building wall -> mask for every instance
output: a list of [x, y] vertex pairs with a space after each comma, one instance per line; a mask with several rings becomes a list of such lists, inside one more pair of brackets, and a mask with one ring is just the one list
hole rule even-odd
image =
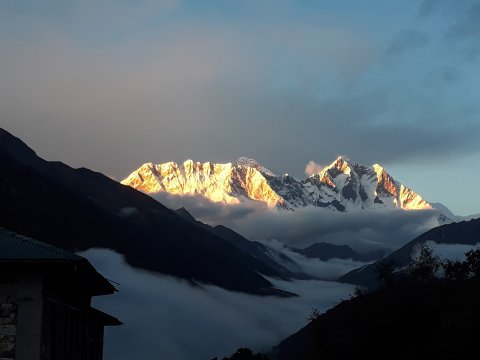
[[10, 269], [0, 268], [0, 360], [101, 360], [103, 356], [103, 342], [104, 320], [90, 308], [90, 297], [83, 293], [77, 293], [75, 286], [69, 287], [62, 283], [52, 283], [44, 272], [21, 268]]
[[42, 279], [40, 275], [32, 274], [10, 274], [2, 273], [0, 276], [0, 359], [31, 360], [40, 360], [41, 346], [42, 314], [43, 305], [42, 300]]
[[84, 308], [76, 308], [72, 306], [57, 302], [53, 299], [49, 298], [46, 303], [43, 319], [43, 355], [45, 359], [52, 360], [101, 360], [103, 357], [103, 337], [104, 327], [103, 323], [93, 316], [89, 310]]
[[16, 334], [17, 312], [17, 304], [12, 302], [7, 303], [0, 303], [0, 359], [15, 359]]

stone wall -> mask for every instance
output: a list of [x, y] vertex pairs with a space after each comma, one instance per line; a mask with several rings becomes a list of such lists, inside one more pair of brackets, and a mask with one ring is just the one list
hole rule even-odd
[[4, 271], [0, 273], [0, 360], [41, 360], [41, 355], [42, 318], [43, 304], [42, 294], [43, 284], [41, 273], [25, 273], [20, 269], [15, 273]]
[[17, 316], [17, 311], [18, 307], [17, 304], [9, 302], [2, 302], [0, 305], [0, 360], [11, 360], [15, 359], [16, 332]]

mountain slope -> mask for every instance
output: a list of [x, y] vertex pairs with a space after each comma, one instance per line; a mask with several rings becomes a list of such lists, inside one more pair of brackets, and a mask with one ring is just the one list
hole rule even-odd
[[296, 272], [291, 271], [276, 261], [274, 259], [270, 254], [270, 249], [258, 241], [251, 241], [232, 230], [222, 225], [218, 225], [213, 227], [196, 220], [185, 208], [181, 208], [175, 211], [185, 219], [199, 225], [252, 256], [259, 261], [255, 264], [252, 264], [252, 268], [264, 275], [269, 276], [286, 279], [287, 280], [292, 278], [305, 279], [311, 278], [303, 273], [300, 268], [299, 265], [285, 255], [278, 253], [274, 255], [281, 256], [283, 262], [289, 263], [291, 268], [297, 268]]
[[364, 261], [366, 262], [376, 260], [382, 258], [384, 254], [381, 250], [369, 252], [364, 254], [356, 252], [350, 247], [347, 245], [337, 245], [324, 242], [315, 243], [305, 248], [297, 248], [289, 247], [290, 250], [303, 255], [309, 258], [316, 258], [323, 261], [327, 261], [334, 258], [343, 259], [350, 259], [354, 261]]
[[[405, 245], [382, 260], [383, 262], [392, 263], [397, 267], [401, 267], [410, 263], [415, 248], [428, 241], [433, 241], [440, 244], [457, 244], [474, 245], [480, 242], [480, 219], [473, 220], [443, 225], [430, 230]], [[340, 277], [339, 281], [364, 286], [371, 288], [376, 288], [379, 284], [376, 271], [377, 266], [380, 262], [376, 262], [352, 271]]]
[[451, 212], [446, 206], [440, 203], [431, 203], [432, 206], [437, 210], [443, 214], [450, 219], [451, 219], [457, 222], [463, 221], [467, 221], [480, 218], [480, 214], [473, 214], [465, 216], [456, 215]]
[[265, 201], [269, 206], [281, 205], [283, 201], [271, 188], [263, 175], [271, 172], [262, 173], [263, 167], [253, 161], [247, 163], [243, 157], [239, 163], [215, 164], [207, 162], [203, 164], [195, 163], [191, 160], [185, 161], [182, 166], [172, 162], [156, 165], [149, 163], [143, 165], [121, 183], [148, 193], [153, 193], [164, 191], [174, 194], [189, 195], [201, 194], [213, 201], [234, 204], [239, 203], [242, 198]]
[[0, 128], [0, 167], [2, 171], [0, 191], [0, 226], [73, 251], [83, 250], [94, 247], [109, 248], [123, 254], [130, 265], [153, 271], [174, 275], [199, 283], [211, 283], [228, 289], [263, 294], [281, 293], [274, 289], [269, 281], [257, 273], [255, 268], [261, 265], [257, 259], [203, 228], [185, 220], [147, 195], [114, 181], [103, 175], [83, 168], [73, 169], [63, 163], [46, 161], [40, 158], [20, 140]]
[[261, 201], [271, 207], [275, 206], [292, 210], [300, 207], [311, 206], [321, 207], [339, 211], [346, 211], [358, 209], [373, 209], [398, 208], [406, 210], [431, 209], [431, 205], [415, 192], [396, 181], [378, 164], [368, 167], [350, 161], [340, 156], [326, 168], [304, 180], [299, 180], [287, 175], [277, 176], [252, 159], [240, 158], [234, 162], [225, 164], [201, 163], [188, 160], [181, 165], [173, 162], [161, 164], [146, 163], [121, 182], [146, 193], [155, 193], [163, 191], [178, 195], [202, 195], [214, 202], [233, 204], [239, 203], [247, 199]]
[[480, 288], [476, 282], [433, 282], [428, 284], [421, 282], [410, 282], [393, 287], [385, 288], [344, 301], [325, 313], [319, 316], [299, 331], [281, 342], [267, 357], [275, 360], [352, 359], [357, 358], [366, 359], [468, 359], [477, 351], [480, 328], [477, 320], [480, 316], [478, 304], [480, 300]]

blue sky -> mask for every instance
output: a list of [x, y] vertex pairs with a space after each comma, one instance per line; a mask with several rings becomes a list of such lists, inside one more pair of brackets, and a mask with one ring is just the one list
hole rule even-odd
[[0, 124], [26, 141], [44, 157], [61, 160], [75, 166], [86, 166], [121, 179], [142, 162], [182, 161], [189, 158], [200, 161], [229, 161], [243, 155], [255, 158], [276, 172], [302, 176], [308, 160], [328, 165], [339, 153], [364, 164], [381, 163], [398, 179], [419, 192], [429, 200], [442, 202], [458, 214], [480, 213], [480, 192], [477, 187], [480, 159], [479, 83], [480, 27], [477, 20], [480, 13], [480, 2], [476, 0], [336, 1], [285, 1], [261, 0], [189, 1], [185, 0], [103, 1], [41, 1], [0, 0]]

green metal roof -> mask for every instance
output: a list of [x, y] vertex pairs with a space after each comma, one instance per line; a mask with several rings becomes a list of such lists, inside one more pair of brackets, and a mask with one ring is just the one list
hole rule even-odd
[[[0, 262], [1, 266], [17, 265], [26, 263], [45, 264], [54, 263], [60, 267], [72, 262], [76, 263], [73, 272], [71, 266], [68, 272], [62, 272], [59, 276], [64, 275], [74, 278], [74, 282], [88, 286], [90, 296], [103, 295], [111, 294], [118, 290], [105, 278], [95, 270], [88, 260], [71, 252], [37, 240], [21, 235], [7, 229], [0, 227]], [[112, 316], [93, 308], [89, 307], [89, 312], [103, 323], [104, 326], [113, 326], [122, 325], [122, 322]]]
[[83, 259], [83, 258], [73, 253], [43, 242], [21, 235], [9, 230], [0, 227], [0, 262], [7, 261], [46, 261], [74, 261]]

